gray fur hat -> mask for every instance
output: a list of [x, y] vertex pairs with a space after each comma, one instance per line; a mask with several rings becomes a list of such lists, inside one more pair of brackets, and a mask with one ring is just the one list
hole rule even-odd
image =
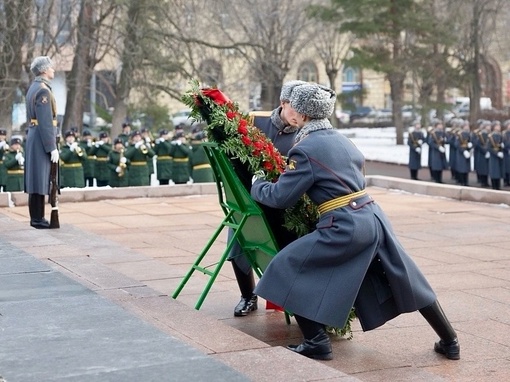
[[305, 81], [297, 80], [293, 80], [287, 82], [282, 85], [282, 87], [280, 95], [280, 101], [284, 102], [285, 101], [290, 101], [290, 97], [293, 90], [295, 86], [306, 84], [306, 82]]
[[30, 69], [34, 75], [38, 76], [40, 75], [48, 69], [53, 66], [53, 64], [51, 60], [48, 56], [38, 56], [33, 60], [31, 64]]
[[313, 119], [324, 119], [330, 117], [333, 112], [336, 99], [336, 94], [333, 90], [321, 85], [315, 84], [305, 84], [294, 87], [290, 99], [290, 106], [299, 113], [307, 116]]

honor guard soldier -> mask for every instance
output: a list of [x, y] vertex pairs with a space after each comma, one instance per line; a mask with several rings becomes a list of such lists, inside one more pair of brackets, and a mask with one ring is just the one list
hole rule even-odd
[[125, 156], [130, 162], [128, 185], [131, 186], [149, 186], [149, 168], [147, 164], [148, 159], [153, 157], [155, 154], [152, 148], [148, 147], [142, 137], [140, 131], [136, 131], [131, 134], [131, 144], [126, 148]]
[[95, 160], [94, 175], [96, 179], [96, 183], [98, 187], [103, 187], [109, 184], [110, 175], [110, 171], [107, 164], [108, 158], [108, 154], [112, 148], [110, 143], [110, 138], [106, 132], [101, 132], [99, 135], [99, 140], [94, 145], [91, 151], [91, 155], [95, 155]]
[[458, 134], [460, 130], [460, 123], [462, 122], [455, 118], [452, 122], [452, 128], [445, 133], [446, 138], [446, 142], [449, 147], [449, 165], [451, 173], [451, 179], [458, 182], [457, 170], [457, 166], [456, 159], [457, 159], [455, 142], [457, 139]]
[[169, 133], [167, 129], [162, 129], [159, 133], [159, 138], [156, 139], [154, 149], [156, 157], [156, 166], [157, 178], [160, 185], [168, 185], [171, 178], [172, 173], [173, 159], [170, 155], [171, 145], [169, 138]]
[[64, 133], [65, 144], [61, 148], [60, 152], [61, 166], [61, 173], [62, 187], [77, 188], [81, 188], [85, 187], [83, 163], [87, 158], [86, 152], [81, 148], [76, 140], [75, 132], [70, 130]]
[[175, 133], [175, 134], [171, 143], [170, 155], [173, 159], [172, 174], [172, 181], [176, 184], [185, 184], [190, 180], [189, 157], [191, 154], [191, 149], [188, 145], [183, 131], [179, 131]]
[[447, 169], [448, 165], [446, 157], [446, 147], [445, 149], [446, 138], [444, 130], [444, 124], [440, 121], [436, 121], [434, 128], [431, 132], [428, 142], [431, 147], [431, 156], [430, 161], [431, 171], [433, 179], [436, 183], [442, 183], [442, 176], [443, 170]]
[[127, 187], [129, 184], [129, 175], [128, 166], [130, 165], [130, 161], [124, 155], [126, 148], [121, 138], [116, 138], [113, 144], [113, 148], [110, 152], [108, 156], [108, 166], [110, 170], [110, 176], [109, 185], [112, 187]]
[[499, 190], [501, 189], [501, 179], [505, 177], [504, 162], [504, 148], [503, 137], [501, 133], [501, 125], [500, 121], [493, 121], [492, 126], [492, 132], [488, 136], [488, 152], [490, 153], [489, 160], [489, 175], [491, 182], [492, 189]]
[[471, 141], [472, 135], [470, 129], [469, 121], [465, 120], [466, 121], [462, 121], [461, 127], [461, 131], [457, 134], [457, 138], [455, 139], [454, 144], [456, 149], [455, 153], [456, 157], [457, 177], [459, 184], [463, 186], [468, 186], [469, 174], [471, 170], [471, 160], [473, 145]]
[[409, 157], [408, 166], [410, 170], [410, 177], [414, 180], [418, 180], [418, 172], [421, 167], [421, 160], [422, 146], [424, 142], [424, 135], [421, 129], [421, 123], [416, 121], [415, 125], [409, 128], [408, 138], [407, 142], [409, 147]]
[[12, 138], [10, 143], [10, 147], [8, 151], [4, 154], [3, 158], [3, 162], [6, 169], [6, 191], [11, 192], [20, 191], [24, 191], [24, 167], [25, 159], [23, 155], [22, 142], [20, 138]]
[[131, 127], [129, 123], [127, 122], [126, 122], [122, 124], [122, 133], [117, 137], [120, 138], [123, 142], [123, 143], [126, 148], [129, 144], [130, 139], [131, 135]]
[[194, 183], [203, 183], [214, 182], [214, 176], [208, 159], [202, 143], [206, 141], [206, 133], [199, 127], [195, 127], [192, 132], [192, 137], [190, 143], [192, 152], [190, 159], [191, 176]]
[[[295, 80], [284, 83], [281, 90], [280, 97], [280, 105], [271, 111], [250, 112], [251, 122], [267, 136], [282, 155], [286, 156], [289, 150], [293, 147], [295, 138], [298, 128], [292, 124], [288, 114], [290, 109], [289, 106], [290, 95], [294, 87], [305, 84], [304, 81]], [[233, 269], [241, 294], [241, 299], [234, 309], [234, 316], [241, 317], [245, 316], [258, 309], [258, 300], [257, 296], [254, 292], [255, 285], [254, 272], [242, 252], [240, 245], [236, 243], [229, 254], [228, 259], [231, 261]], [[280, 249], [282, 249], [297, 238], [296, 234], [285, 229], [283, 225], [285, 221], [282, 209], [275, 209], [259, 204], [265, 215], [275, 238]], [[268, 302], [266, 308], [280, 308]], [[233, 234], [233, 230], [229, 230], [229, 236]], [[252, 184], [244, 185], [249, 188]], [[247, 181], [251, 184], [251, 179]]]
[[5, 166], [3, 165], [3, 161], [2, 159], [4, 155], [4, 154], [8, 152], [9, 146], [7, 143], [6, 138], [7, 133], [5, 129], [0, 129], [0, 191], [5, 191], [7, 174]]
[[[148, 148], [154, 149], [154, 140], [153, 140], [151, 132], [146, 128], [142, 128], [140, 132], [143, 140]], [[148, 157], [147, 159], [147, 163], [149, 170], [149, 185], [151, 184], [152, 174], [154, 174], [154, 156], [152, 157]]]
[[505, 169], [504, 186], [510, 187], [510, 120], [506, 120], [503, 124], [504, 131], [503, 132], [503, 141], [504, 161], [505, 161], [504, 165]]
[[477, 152], [477, 156], [475, 156], [475, 170], [477, 173], [477, 177], [479, 180], [482, 187], [489, 187], [488, 181], [489, 169], [489, 163], [490, 153], [488, 150], [488, 143], [490, 131], [490, 125], [491, 125], [489, 121], [483, 120], [480, 124], [480, 128], [476, 136], [475, 148]]
[[81, 138], [79, 144], [80, 148], [87, 154], [87, 158], [82, 162], [84, 175], [84, 181], [85, 187], [92, 187], [94, 178], [95, 157], [92, 153], [94, 143], [91, 132], [88, 130], [84, 130]]
[[367, 192], [364, 171], [365, 156], [343, 135], [336, 133], [328, 119], [333, 114], [336, 97], [335, 91], [313, 83], [294, 87], [290, 97], [291, 119], [299, 126], [294, 145], [288, 153], [288, 166], [275, 183], [255, 178], [250, 192], [254, 200], [272, 207], [282, 209], [292, 207], [305, 193], [318, 206], [320, 217], [315, 230], [295, 240], [277, 253], [266, 268], [254, 292], [293, 313], [304, 338], [302, 343], [287, 346], [288, 350], [313, 359], [329, 360], [333, 358], [331, 342], [325, 326], [340, 328], [344, 326], [353, 307], [364, 331], [372, 330], [403, 313], [419, 311], [441, 339], [434, 344], [434, 351], [452, 360], [460, 360], [460, 347], [457, 335], [438, 302], [437, 297], [426, 278], [400, 243], [385, 213]]
[[50, 194], [50, 172], [53, 163], [59, 163], [59, 152], [57, 146], [57, 117], [56, 102], [51, 89], [51, 81], [54, 77], [55, 73], [51, 59], [46, 56], [38, 56], [32, 62], [30, 68], [32, 73], [36, 76], [26, 95], [27, 120], [29, 124], [26, 141], [25, 172], [25, 191], [28, 195], [28, 204], [30, 216], [30, 225], [35, 228], [40, 229], [50, 228], [50, 223], [45, 218], [45, 196]]

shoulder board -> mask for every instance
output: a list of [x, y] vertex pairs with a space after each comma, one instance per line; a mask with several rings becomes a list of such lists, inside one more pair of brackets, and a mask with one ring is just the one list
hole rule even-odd
[[256, 117], [271, 117], [272, 113], [272, 111], [252, 111], [248, 113], [249, 119], [249, 124], [253, 125]]

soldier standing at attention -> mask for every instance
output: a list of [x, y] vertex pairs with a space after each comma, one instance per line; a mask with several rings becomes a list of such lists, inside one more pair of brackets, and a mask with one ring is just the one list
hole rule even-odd
[[418, 180], [418, 172], [421, 167], [421, 160], [422, 146], [424, 142], [424, 135], [421, 129], [421, 123], [416, 121], [415, 125], [409, 128], [408, 138], [407, 142], [409, 147], [409, 157], [408, 166], [410, 170], [410, 175], [412, 180]]
[[65, 133], [65, 145], [61, 146], [60, 157], [62, 163], [61, 168], [62, 187], [79, 188], [85, 187], [84, 176], [83, 163], [87, 158], [86, 152], [79, 146], [74, 132], [71, 130]]
[[489, 162], [489, 175], [491, 182], [492, 189], [499, 190], [501, 189], [501, 180], [504, 176], [505, 169], [504, 168], [504, 148], [503, 137], [501, 133], [501, 125], [500, 121], [494, 121], [492, 124], [492, 132], [488, 136], [488, 142]]
[[114, 141], [113, 148], [108, 155], [108, 166], [110, 170], [110, 176], [109, 185], [112, 187], [127, 187], [129, 184], [128, 178], [129, 179], [128, 167], [130, 162], [124, 155], [126, 149], [123, 142], [121, 138], [116, 138]]
[[57, 117], [56, 103], [51, 88], [51, 81], [54, 77], [55, 72], [51, 59], [46, 56], [39, 56], [34, 59], [30, 67], [31, 72], [36, 76], [29, 89], [26, 96], [26, 105], [28, 128], [26, 143], [25, 172], [25, 193], [28, 193], [28, 202], [30, 217], [30, 225], [35, 228], [42, 229], [49, 228], [49, 222], [45, 218], [45, 196], [50, 194], [50, 175], [51, 163], [59, 163], [59, 152], [57, 146]]
[[6, 191], [11, 192], [19, 191], [23, 191], [24, 187], [24, 165], [25, 159], [23, 156], [23, 150], [21, 146], [22, 142], [20, 138], [12, 138], [10, 144], [10, 149], [4, 154], [3, 159], [4, 164], [7, 171], [6, 182]]
[[127, 122], [126, 122], [122, 124], [122, 133], [117, 137], [121, 139], [125, 147], [129, 146], [129, 142], [131, 134], [131, 127], [129, 123]]
[[443, 170], [448, 169], [448, 163], [446, 157], [446, 147], [445, 149], [446, 138], [444, 130], [444, 126], [442, 122], [438, 121], [435, 124], [434, 129], [431, 131], [429, 140], [428, 141], [431, 149], [430, 156], [430, 164], [433, 180], [437, 183], [442, 183], [442, 176]]
[[2, 160], [4, 153], [8, 152], [9, 145], [7, 144], [6, 137], [7, 134], [5, 129], [0, 129], [0, 191], [5, 191], [7, 172], [6, 174], [6, 169], [4, 165]]
[[91, 151], [91, 154], [96, 156], [95, 162], [94, 173], [96, 179], [96, 183], [98, 187], [103, 187], [108, 185], [109, 181], [109, 171], [107, 163], [108, 159], [108, 154], [112, 148], [109, 142], [110, 138], [106, 132], [101, 132], [99, 135], [99, 141], [96, 142]]
[[504, 131], [503, 132], [503, 139], [502, 146], [504, 153], [504, 163], [505, 173], [504, 182], [504, 186], [510, 186], [510, 120], [506, 120], [503, 124]]
[[468, 185], [469, 174], [471, 170], [471, 151], [473, 147], [471, 140], [472, 137], [470, 129], [469, 121], [466, 120], [462, 122], [461, 128], [462, 130], [458, 133], [457, 138], [453, 143], [456, 147], [456, 160], [458, 180], [463, 187]]
[[168, 130], [162, 129], [159, 133], [159, 138], [156, 139], [154, 149], [156, 156], [157, 154], [156, 162], [157, 178], [160, 185], [168, 185], [171, 178], [172, 172], [172, 159], [173, 159], [170, 155], [171, 145], [168, 134], [169, 134]]
[[189, 161], [189, 157], [191, 154], [191, 149], [188, 145], [185, 137], [183, 132], [180, 131], [175, 134], [174, 138], [171, 142], [171, 146], [170, 155], [173, 159], [172, 176], [172, 181], [176, 184], [183, 184], [187, 183], [190, 179]]
[[214, 178], [210, 163], [208, 159], [205, 151], [202, 145], [202, 143], [206, 141], [206, 135], [204, 131], [199, 127], [195, 127], [192, 132], [192, 137], [190, 143], [192, 152], [190, 159], [191, 176], [194, 183], [201, 183], [214, 182]]
[[126, 150], [125, 157], [130, 160], [129, 177], [128, 182], [129, 186], [149, 186], [149, 168], [147, 164], [148, 159], [153, 157], [155, 154], [152, 148], [148, 147], [142, 137], [140, 131], [134, 131], [131, 136], [131, 143]]
[[[148, 148], [154, 149], [154, 141], [151, 134], [150, 130], [146, 128], [142, 128], [140, 132], [141, 132], [142, 139], [145, 143]], [[147, 158], [147, 163], [149, 170], [149, 185], [151, 184], [152, 174], [154, 174], [154, 156]]]
[[95, 158], [91, 153], [93, 148], [93, 141], [91, 132], [88, 130], [84, 130], [81, 138], [79, 144], [80, 148], [87, 154], [87, 158], [82, 162], [83, 166], [84, 177], [84, 181], [85, 187], [92, 187], [93, 185], [94, 174]]

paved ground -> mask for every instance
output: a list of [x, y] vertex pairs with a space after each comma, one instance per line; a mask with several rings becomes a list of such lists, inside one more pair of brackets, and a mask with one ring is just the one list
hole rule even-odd
[[[28, 227], [28, 209], [24, 205], [0, 208], [0, 374], [7, 382], [26, 381], [121, 381], [132, 380], [155, 381], [205, 380], [302, 381], [510, 381], [510, 210], [508, 204], [475, 203], [398, 191], [394, 182], [389, 188], [370, 187], [369, 192], [388, 214], [402, 242], [427, 276], [459, 335], [462, 348], [461, 361], [448, 361], [433, 352], [432, 346], [437, 337], [418, 313], [403, 315], [374, 331], [363, 333], [356, 322], [353, 340], [333, 338], [334, 360], [329, 362], [309, 360], [284, 349], [285, 345], [299, 341], [300, 335], [296, 323], [287, 326], [282, 313], [263, 309], [263, 302], [255, 315], [235, 319], [231, 313], [240, 296], [231, 269], [227, 263], [199, 312], [193, 308], [204, 285], [205, 276], [196, 273], [176, 300], [169, 298], [222, 219], [216, 196], [209, 193], [155, 197], [139, 197], [130, 189], [128, 198], [122, 198], [118, 191], [109, 198], [95, 201], [65, 202], [60, 203], [61, 230], [35, 230]], [[226, 235], [221, 235], [210, 251], [212, 264], [224, 249]], [[455, 186], [433, 189], [427, 185], [430, 194], [449, 195]]]

